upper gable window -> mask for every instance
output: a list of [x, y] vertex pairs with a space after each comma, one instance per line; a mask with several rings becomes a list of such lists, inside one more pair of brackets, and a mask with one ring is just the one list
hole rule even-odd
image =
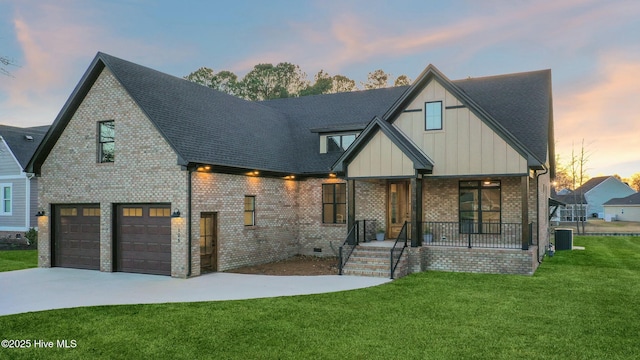
[[340, 135], [331, 135], [327, 136], [327, 152], [343, 152], [354, 142], [356, 138], [356, 134], [344, 134]]
[[437, 101], [435, 102], [429, 102], [425, 103], [425, 130], [442, 130], [442, 101]]
[[114, 123], [113, 119], [108, 121], [102, 121], [98, 123], [98, 135], [99, 139], [98, 150], [98, 158], [100, 163], [109, 163], [114, 162], [114, 152], [115, 148], [114, 144], [115, 130]]

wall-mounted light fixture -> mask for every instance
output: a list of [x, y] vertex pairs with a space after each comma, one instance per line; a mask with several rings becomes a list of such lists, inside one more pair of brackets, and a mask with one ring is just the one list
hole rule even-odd
[[176, 208], [171, 215], [171, 218], [179, 218], [181, 215], [180, 211]]
[[329, 176], [331, 178], [335, 178], [338, 176], [334, 173], [330, 173]]
[[293, 180], [295, 179], [295, 175], [288, 175], [290, 176], [285, 176], [284, 179], [289, 180]]
[[43, 210], [39, 210], [35, 215], [36, 217], [40, 217], [45, 216], [45, 211]]

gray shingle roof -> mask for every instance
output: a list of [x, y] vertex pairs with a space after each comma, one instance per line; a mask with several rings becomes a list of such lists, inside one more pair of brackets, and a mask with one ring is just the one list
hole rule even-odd
[[640, 205], [640, 193], [636, 193], [629, 196], [622, 198], [615, 198], [608, 201], [603, 204], [604, 205]]
[[330, 131], [361, 130], [376, 116], [383, 114], [392, 103], [405, 91], [406, 87], [391, 88], [343, 93], [271, 100], [261, 103], [286, 114], [289, 125], [294, 136], [289, 142], [298, 158], [298, 173], [327, 173], [335, 161], [340, 157], [341, 153], [333, 153], [319, 154], [319, 145], [318, 134], [311, 131]]
[[547, 155], [550, 126], [549, 119], [552, 110], [551, 97], [551, 70], [542, 70], [537, 71], [452, 81], [465, 92], [507, 130], [513, 135], [539, 160], [545, 162]]
[[[29, 165], [30, 169], [37, 171], [66, 125], [104, 66], [108, 67], [177, 153], [179, 164], [207, 164], [236, 168], [299, 174], [326, 174], [341, 154], [337, 153], [319, 154], [319, 132], [333, 131], [362, 130], [375, 116], [382, 117], [411, 87], [401, 87], [255, 102], [246, 101], [164, 73], [99, 52], [56, 119], [50, 132]], [[531, 152], [544, 161], [547, 152], [550, 111], [550, 71], [535, 72], [457, 81], [453, 83], [487, 111]]]
[[[44, 126], [24, 128], [4, 125], [0, 125], [0, 134], [7, 144], [23, 169], [27, 164], [45, 135], [50, 126]], [[33, 140], [28, 140], [25, 136], [30, 136]]]

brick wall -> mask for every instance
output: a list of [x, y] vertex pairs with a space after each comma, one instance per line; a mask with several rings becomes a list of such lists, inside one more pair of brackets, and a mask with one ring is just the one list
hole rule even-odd
[[[218, 270], [222, 271], [248, 265], [264, 263], [283, 259], [299, 253], [299, 203], [298, 196], [301, 186], [305, 181], [295, 181], [270, 178], [212, 173], [202, 173], [194, 172], [193, 176], [192, 235], [193, 239], [199, 239], [200, 212], [216, 212], [218, 216]], [[255, 197], [255, 226], [244, 226], [244, 199], [246, 195]], [[193, 252], [193, 262], [194, 276], [200, 273], [200, 247], [196, 246]]]
[[[187, 173], [178, 166], [175, 152], [117, 81], [106, 67], [75, 113], [43, 164], [39, 184], [39, 206], [47, 211], [47, 216], [38, 219], [39, 233], [38, 249], [40, 267], [51, 267], [50, 246], [51, 204], [99, 203], [101, 210], [101, 233], [100, 237], [101, 271], [112, 271], [112, 215], [113, 203], [169, 203], [186, 214]], [[172, 259], [171, 275], [177, 277], [185, 277], [188, 273], [186, 231], [177, 220], [173, 220], [171, 237]], [[111, 163], [97, 163], [97, 121], [115, 120], [115, 161]]]
[[[300, 188], [299, 195], [299, 237], [300, 253], [308, 255], [329, 256], [337, 256], [338, 249], [347, 236], [347, 224], [324, 224], [322, 221], [322, 184], [331, 183], [345, 183], [345, 180], [327, 178], [325, 179], [308, 179], [299, 183]], [[314, 249], [319, 249], [321, 252], [314, 252]], [[347, 194], [347, 202], [349, 197]]]
[[528, 250], [506, 249], [460, 248], [431, 246], [425, 246], [422, 252], [423, 270], [447, 271], [454, 272], [489, 273], [496, 274], [515, 274], [532, 275], [537, 267], [538, 263], [536, 258], [537, 248], [533, 247]]

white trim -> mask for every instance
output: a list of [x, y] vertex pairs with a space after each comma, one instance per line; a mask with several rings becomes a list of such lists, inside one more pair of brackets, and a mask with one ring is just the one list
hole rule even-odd
[[31, 210], [30, 208], [31, 204], [31, 182], [27, 177], [25, 180], [25, 226], [27, 229], [30, 228], [30, 222], [31, 218], [30, 214]]
[[0, 226], [0, 231], [8, 231], [6, 232], [13, 231], [24, 232], [28, 231], [28, 227], [27, 229], [23, 228], [15, 227], [4, 227]]
[[0, 175], [0, 180], [21, 180], [27, 178], [26, 173], [23, 172], [22, 174], [18, 175]]

